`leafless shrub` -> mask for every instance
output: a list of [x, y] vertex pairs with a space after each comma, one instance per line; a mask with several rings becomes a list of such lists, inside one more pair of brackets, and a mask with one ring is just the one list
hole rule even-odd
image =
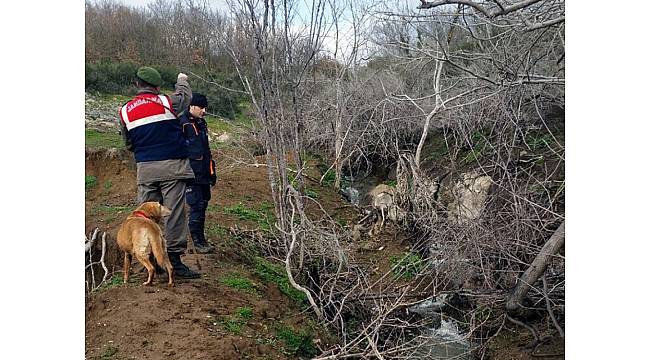
[[[99, 228], [96, 228], [85, 240], [85, 253], [87, 256], [87, 263], [85, 267], [86, 272], [89, 272], [90, 279], [86, 281], [86, 289], [87, 293], [94, 291], [101, 287], [107, 280], [110, 274], [105, 262], [106, 248], [107, 250], [106, 238], [107, 234], [105, 231], [101, 236], [101, 251], [97, 259], [93, 259], [93, 248], [101, 232]], [[101, 279], [98, 283], [97, 281], [95, 272], [100, 270], [100, 265], [103, 272]]]
[[[457, 315], [468, 337], [487, 342], [511, 316], [503, 311], [508, 295], [564, 220], [564, 161], [563, 124], [564, 84], [563, 1], [523, 1], [518, 3], [421, 1], [421, 13], [391, 7], [373, 13], [378, 21], [374, 62], [362, 64], [321, 57], [324, 9], [335, 2], [313, 1], [313, 19], [299, 31], [291, 25], [292, 4], [260, 3], [244, 0], [233, 2], [233, 28], [239, 29], [243, 48], [252, 50], [252, 61], [245, 58], [234, 42], [224, 41], [257, 113], [277, 219], [275, 237], [257, 238], [272, 257], [283, 262], [293, 286], [306, 295], [313, 311], [321, 320], [337, 329], [342, 340], [337, 348], [326, 351], [321, 358], [356, 357], [400, 358], [417, 355], [425, 346], [426, 322], [405, 312], [409, 305], [445, 293], [461, 294], [472, 301]], [[412, 235], [415, 260], [414, 281], [401, 288], [391, 276], [404, 264], [399, 264], [375, 281], [364, 270], [348, 260], [344, 246], [347, 235], [330, 221], [313, 221], [304, 211], [305, 203], [302, 155], [307, 150], [326, 155], [336, 173], [338, 188], [343, 168], [354, 175], [377, 166], [397, 166], [397, 204], [407, 212], [400, 225]], [[544, 263], [545, 276], [534, 280], [524, 308], [546, 311], [562, 334], [564, 298], [564, 258], [556, 254]], [[469, 172], [489, 178], [489, 196], [468, 222], [451, 218], [449, 204], [460, 196], [450, 189]], [[431, 164], [425, 145], [434, 130], [444, 139], [445, 152]], [[289, 181], [289, 168], [297, 181]], [[352, 328], [350, 318], [358, 321]]]

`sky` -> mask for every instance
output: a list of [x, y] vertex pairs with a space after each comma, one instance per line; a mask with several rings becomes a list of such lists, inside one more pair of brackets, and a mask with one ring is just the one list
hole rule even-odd
[[[339, 21], [339, 48], [337, 53], [339, 60], [344, 60], [348, 58], [352, 50], [352, 46], [354, 38], [353, 26], [348, 12], [344, 12]], [[300, 22], [305, 23], [310, 23], [312, 3], [308, 0], [300, 0], [296, 2], [296, 25], [291, 26], [294, 32], [308, 33], [304, 26], [300, 26]], [[333, 57], [336, 50], [336, 44], [334, 28], [330, 19], [325, 27], [327, 31], [323, 37], [323, 44], [325, 51], [329, 56]], [[229, 7], [226, 0], [207, 0], [210, 7], [225, 13], [229, 12]], [[114, 0], [125, 5], [135, 7], [145, 7], [156, 0]], [[413, 7], [417, 6], [418, 1], [411, 0]], [[364, 0], [355, 1], [355, 4], [364, 3]], [[360, 39], [361, 43], [366, 38], [364, 37]], [[367, 19], [369, 14], [365, 14]], [[366, 21], [366, 25], [370, 24]]]

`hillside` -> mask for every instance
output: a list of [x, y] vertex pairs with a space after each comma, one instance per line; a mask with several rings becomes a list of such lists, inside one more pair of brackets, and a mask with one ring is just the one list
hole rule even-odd
[[[213, 189], [206, 221], [206, 237], [218, 250], [212, 255], [185, 255], [185, 263], [204, 274], [200, 280], [180, 281], [171, 289], [158, 277], [150, 287], [140, 286], [144, 275], [142, 265], [134, 265], [135, 274], [126, 285], [121, 282], [122, 256], [113, 240], [119, 224], [136, 206], [135, 165], [131, 154], [123, 149], [110, 112], [124, 100], [120, 96], [88, 95], [86, 130], [86, 234], [97, 228], [108, 234], [106, 261], [110, 278], [98, 289], [87, 294], [86, 302], [86, 358], [91, 359], [149, 359], [158, 358], [181, 359], [288, 359], [313, 357], [335, 347], [340, 340], [325, 324], [319, 323], [302, 295], [289, 286], [282, 262], [266, 257], [258, 239], [267, 231], [272, 231], [274, 218], [267, 172], [263, 156], [251, 157], [255, 149], [243, 146], [254, 142], [246, 136], [250, 121], [238, 122], [209, 118], [213, 152], [218, 164], [218, 183]], [[343, 245], [351, 265], [359, 268], [378, 284], [375, 294], [401, 293], [417, 305], [419, 300], [426, 300], [429, 278], [397, 275], [396, 259], [411, 259], [412, 240], [390, 222], [379, 235], [371, 236], [364, 232], [358, 237], [347, 237]], [[312, 218], [329, 217], [336, 220], [341, 232], [353, 233], [354, 226], [365, 214], [363, 209], [350, 204], [330, 186], [313, 182], [321, 175], [317, 160], [310, 160], [307, 173], [307, 189], [320, 206], [311, 203], [307, 210]], [[500, 335], [492, 341], [490, 354], [496, 358], [534, 359], [531, 349], [526, 348], [532, 337], [513, 324], [503, 323]], [[537, 354], [561, 354], [564, 342], [556, 337], [548, 337], [535, 350]], [[440, 355], [440, 349], [431, 352], [433, 358], [450, 358], [453, 348], [443, 347], [449, 355]], [[428, 144], [428, 153], [436, 154], [438, 141], [434, 137]], [[465, 341], [454, 325], [450, 331], [457, 337], [452, 342]], [[454, 324], [437, 319], [437, 331], [442, 333], [445, 325]], [[100, 267], [94, 266], [95, 278], [98, 283], [103, 273]], [[96, 259], [100, 250], [97, 243], [94, 250]], [[92, 282], [91, 273], [87, 270], [87, 281]], [[403, 266], [400, 271], [409, 273], [409, 267]], [[554, 332], [547, 323], [547, 335]], [[432, 319], [427, 312], [424, 319]]]

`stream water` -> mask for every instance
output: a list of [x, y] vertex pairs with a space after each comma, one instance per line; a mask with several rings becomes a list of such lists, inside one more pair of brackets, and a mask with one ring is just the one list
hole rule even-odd
[[[453, 359], [458, 360], [471, 359], [471, 344], [459, 330], [455, 320], [442, 314], [442, 310], [445, 304], [446, 296], [442, 295], [435, 298], [429, 299], [412, 306], [407, 310], [431, 319], [431, 326], [416, 337], [412, 342], [413, 353], [409, 357], [410, 359], [443, 360]], [[383, 181], [378, 177], [372, 175], [356, 179], [348, 177], [345, 178], [347, 185], [342, 191], [351, 203], [362, 206], [370, 204], [367, 195], [374, 187]]]
[[417, 338], [416, 343], [419, 345], [411, 358], [436, 360], [451, 359], [471, 359], [470, 348], [470, 344], [460, 332], [454, 320], [441, 320], [440, 327], [436, 328], [432, 328], [426, 331]]
[[410, 307], [408, 311], [433, 319], [431, 327], [418, 336], [414, 341], [415, 349], [411, 358], [416, 359], [438, 360], [449, 359], [471, 359], [471, 344], [459, 330], [456, 321], [451, 318], [443, 316], [442, 309], [445, 304], [446, 296], [442, 295], [437, 299], [429, 299]]
[[362, 178], [344, 177], [344, 183], [347, 185], [340, 191], [345, 194], [348, 201], [358, 206], [365, 206], [370, 204], [370, 200], [367, 195], [373, 188], [382, 182], [382, 179], [374, 175], [370, 175]]

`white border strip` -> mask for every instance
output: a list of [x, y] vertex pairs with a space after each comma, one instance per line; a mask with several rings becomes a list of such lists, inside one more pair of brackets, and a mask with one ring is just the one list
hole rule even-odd
[[133, 121], [126, 124], [127, 130], [131, 130], [137, 127], [157, 122], [168, 120], [172, 120], [175, 119], [169, 116], [170, 114], [165, 113], [165, 114], [154, 115]]

